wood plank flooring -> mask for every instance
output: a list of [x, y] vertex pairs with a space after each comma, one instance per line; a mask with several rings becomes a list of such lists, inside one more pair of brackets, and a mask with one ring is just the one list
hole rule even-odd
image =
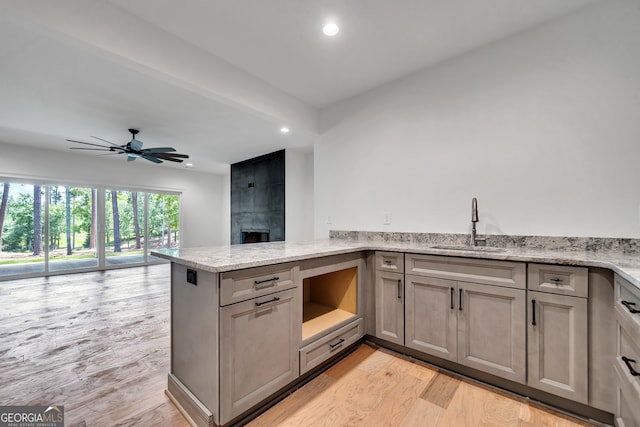
[[[0, 282], [0, 405], [65, 405], [66, 426], [188, 426], [187, 422], [164, 394], [170, 365], [170, 308], [169, 265], [155, 266]], [[389, 352], [362, 344], [357, 350], [250, 423], [252, 426], [583, 426], [587, 424], [464, 380], [457, 379]]]
[[164, 394], [170, 365], [170, 308], [169, 265], [155, 266], [0, 282], [0, 405], [65, 405], [65, 426], [161, 425], [174, 426], [189, 425]]
[[280, 426], [393, 426], [410, 427], [418, 426], [441, 427], [512, 426], [544, 426], [567, 427], [590, 426], [589, 423], [551, 411], [522, 399], [516, 398], [468, 380], [461, 380], [420, 363], [412, 361], [394, 353], [363, 344], [351, 354], [248, 424], [251, 427]]

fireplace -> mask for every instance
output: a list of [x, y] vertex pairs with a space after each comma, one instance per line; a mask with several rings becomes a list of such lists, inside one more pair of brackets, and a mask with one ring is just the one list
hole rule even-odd
[[241, 243], [244, 244], [252, 243], [269, 242], [269, 230], [241, 230]]

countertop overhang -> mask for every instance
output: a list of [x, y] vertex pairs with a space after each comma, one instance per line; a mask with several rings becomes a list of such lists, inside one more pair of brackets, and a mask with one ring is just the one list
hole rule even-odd
[[485, 259], [605, 268], [614, 271], [640, 289], [640, 256], [636, 253], [629, 254], [615, 250], [602, 250], [590, 251], [570, 249], [545, 249], [525, 247], [505, 248], [499, 252], [460, 250], [434, 248], [434, 243], [425, 243], [386, 241], [363, 241], [343, 239], [321, 239], [301, 242], [273, 242], [239, 245], [170, 249], [152, 251], [153, 255], [190, 267], [216, 273], [268, 265], [363, 251], [388, 251]]

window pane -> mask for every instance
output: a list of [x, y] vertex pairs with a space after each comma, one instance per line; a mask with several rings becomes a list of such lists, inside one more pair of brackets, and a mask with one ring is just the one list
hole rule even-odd
[[43, 199], [43, 186], [29, 184], [2, 182], [0, 186], [0, 228], [2, 232], [0, 236], [0, 276], [40, 272], [44, 272], [43, 227], [44, 208]]
[[105, 195], [105, 243], [106, 265], [140, 263], [144, 262], [143, 238], [144, 234], [144, 193], [133, 192], [129, 191], [106, 190]]
[[[164, 248], [174, 248], [179, 247], [179, 231], [180, 227], [179, 220], [180, 216], [179, 212], [180, 206], [178, 195], [150, 193], [148, 196], [148, 202], [149, 218], [148, 222], [149, 232], [149, 250]], [[160, 260], [155, 257], [150, 257], [154, 260]]]
[[50, 185], [49, 190], [49, 271], [55, 271], [97, 267], [98, 263], [96, 247], [96, 189]]

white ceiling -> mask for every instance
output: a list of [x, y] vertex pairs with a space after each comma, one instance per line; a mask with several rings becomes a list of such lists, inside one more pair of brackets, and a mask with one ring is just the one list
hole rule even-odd
[[[92, 142], [91, 134], [122, 144], [129, 140], [128, 127], [140, 128], [145, 147], [170, 145], [192, 156], [195, 171], [224, 172], [229, 164], [279, 149], [311, 146], [318, 131], [319, 111], [330, 105], [439, 62], [577, 10], [598, 0], [317, 0], [91, 0], [0, 0], [0, 141], [67, 151], [69, 138]], [[322, 35], [320, 28], [331, 17], [342, 27], [334, 39]], [[283, 136], [278, 130], [288, 124], [292, 133]]]

